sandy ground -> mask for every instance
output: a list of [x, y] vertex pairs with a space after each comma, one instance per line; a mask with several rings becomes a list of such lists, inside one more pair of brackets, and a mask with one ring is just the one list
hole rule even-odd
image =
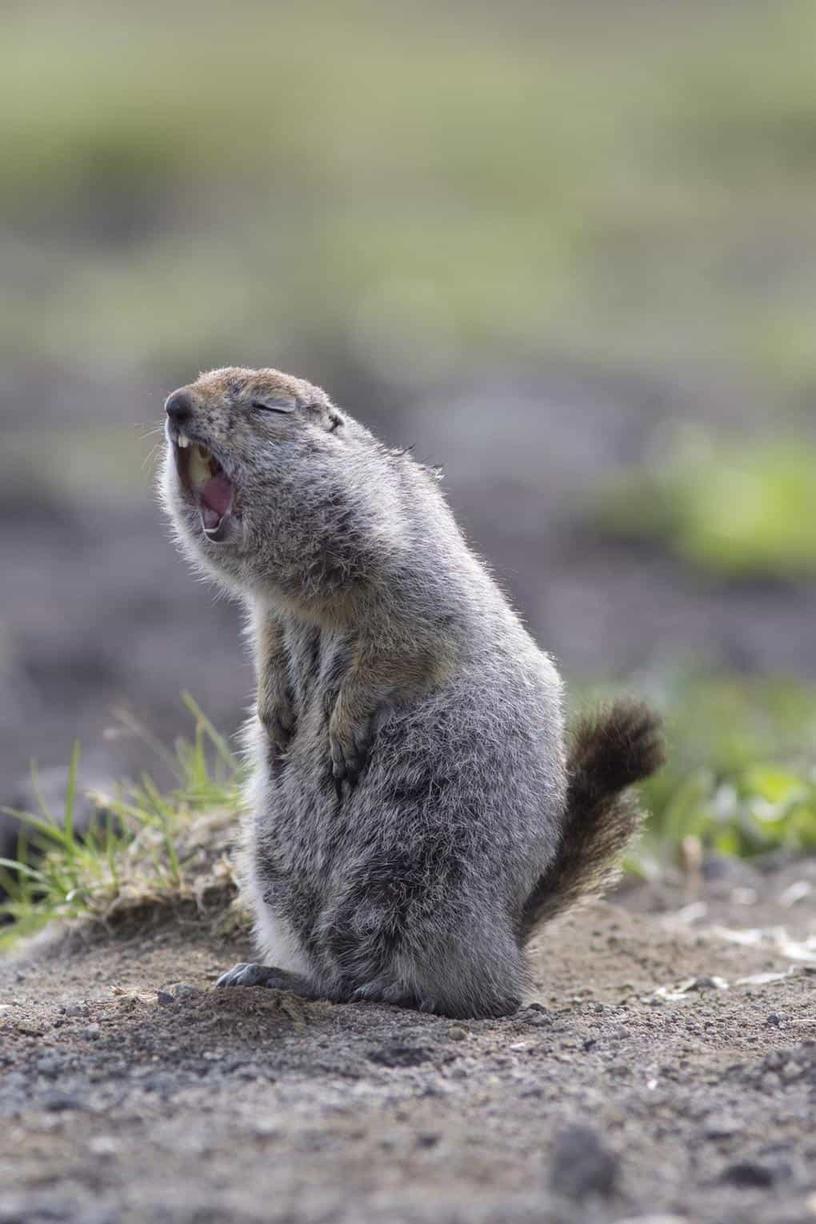
[[481, 1221], [808, 1222], [816, 1215], [816, 860], [759, 873], [736, 864], [684, 889], [637, 885], [546, 930], [533, 948], [529, 1006], [502, 1021], [460, 1023], [388, 1007], [311, 1003], [263, 990], [212, 991], [214, 977], [247, 948], [215, 941], [195, 922], [165, 923], [128, 936], [70, 942], [0, 966], [0, 1222], [74, 1221], [95, 1224], [123, 1221]]

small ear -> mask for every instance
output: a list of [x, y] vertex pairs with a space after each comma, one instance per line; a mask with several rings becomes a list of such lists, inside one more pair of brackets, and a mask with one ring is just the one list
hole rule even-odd
[[251, 407], [258, 410], [282, 413], [293, 413], [297, 410], [298, 404], [294, 398], [287, 395], [256, 393], [251, 400]]

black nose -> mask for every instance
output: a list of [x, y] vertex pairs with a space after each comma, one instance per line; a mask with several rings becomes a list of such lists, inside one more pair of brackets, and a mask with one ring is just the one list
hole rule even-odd
[[184, 387], [170, 394], [165, 404], [165, 409], [168, 416], [175, 424], [181, 425], [191, 417], [194, 405], [191, 393]]

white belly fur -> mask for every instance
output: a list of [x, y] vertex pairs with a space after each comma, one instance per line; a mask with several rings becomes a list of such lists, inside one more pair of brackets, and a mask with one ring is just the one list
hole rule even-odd
[[248, 757], [252, 764], [253, 770], [246, 789], [245, 800], [247, 842], [244, 853], [244, 894], [254, 916], [254, 934], [258, 952], [265, 964], [292, 972], [309, 975], [309, 965], [298, 937], [286, 920], [272, 911], [263, 898], [262, 891], [255, 874], [253, 826], [255, 813], [266, 810], [265, 794], [267, 783], [265, 765], [266, 748], [265, 733], [257, 718], [253, 718], [245, 730], [245, 741]]
[[264, 964], [301, 974], [308, 974], [309, 966], [298, 938], [285, 919], [273, 913], [265, 903], [254, 880], [249, 885], [248, 893], [255, 920], [254, 925], [255, 941]]

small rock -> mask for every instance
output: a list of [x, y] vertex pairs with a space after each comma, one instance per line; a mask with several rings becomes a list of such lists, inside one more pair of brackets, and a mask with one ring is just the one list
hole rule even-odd
[[722, 1180], [740, 1188], [751, 1189], [768, 1188], [773, 1185], [776, 1179], [776, 1172], [771, 1168], [749, 1160], [745, 1160], [730, 1165], [723, 1171]]
[[461, 1026], [453, 1025], [448, 1028], [448, 1036], [450, 1040], [457, 1041], [463, 1041], [467, 1039], [468, 1033], [466, 1029]]
[[582, 1199], [592, 1194], [607, 1196], [614, 1190], [618, 1174], [619, 1161], [617, 1156], [605, 1146], [592, 1128], [584, 1126], [571, 1126], [561, 1131], [556, 1138], [551, 1160], [550, 1185], [555, 1192], [573, 1199]]
[[40, 1025], [25, 1021], [20, 1021], [15, 1026], [16, 1031], [21, 1035], [38, 1037], [44, 1035], [44, 1030]]
[[100, 1025], [97, 1023], [90, 1023], [83, 1031], [83, 1035], [89, 1040], [96, 1040], [100, 1037], [101, 1031]]
[[772, 1027], [779, 1027], [781, 1023], [781, 1017], [776, 1013], [770, 1013], [766, 1020], [766, 1025]]
[[728, 1114], [717, 1114], [710, 1117], [704, 1124], [703, 1133], [707, 1139], [716, 1139], [729, 1137], [739, 1132], [742, 1128], [738, 1119]]
[[83, 1109], [83, 1105], [79, 1097], [71, 1093], [60, 1091], [47, 1093], [43, 1100], [43, 1107], [50, 1112], [65, 1112]]
[[192, 996], [201, 993], [198, 987], [188, 983], [182, 982], [177, 982], [172, 987], [173, 992], [177, 997]]
[[177, 982], [162, 987], [157, 993], [161, 996], [166, 995], [170, 996], [171, 1000], [198, 995], [202, 992], [196, 987], [188, 983], [182, 982]]
[[700, 992], [714, 990], [722, 990], [727, 988], [727, 983], [723, 978], [712, 975], [699, 975], [686, 984], [686, 991]]
[[161, 989], [157, 991], [157, 1001], [160, 1006], [171, 1006], [175, 1001], [173, 994], [168, 991]]
[[546, 1028], [553, 1026], [553, 1020], [551, 1016], [542, 1014], [535, 1014], [525, 1018], [526, 1024], [532, 1027], [537, 1027]]

